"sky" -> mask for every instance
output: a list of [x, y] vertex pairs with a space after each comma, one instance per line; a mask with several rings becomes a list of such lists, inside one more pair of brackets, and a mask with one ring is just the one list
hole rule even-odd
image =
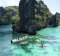
[[[47, 6], [53, 15], [54, 14], [57, 12], [59, 12], [60, 14], [60, 0], [43, 0], [44, 2]], [[14, 5], [18, 6], [19, 5], [19, 1], [21, 0], [0, 0], [0, 6], [6, 7], [7, 6], [13, 6]]]

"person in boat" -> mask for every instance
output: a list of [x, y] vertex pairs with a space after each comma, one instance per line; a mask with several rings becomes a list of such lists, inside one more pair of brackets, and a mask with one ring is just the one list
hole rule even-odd
[[18, 40], [22, 40], [26, 38], [24, 36], [19, 38], [18, 39]]

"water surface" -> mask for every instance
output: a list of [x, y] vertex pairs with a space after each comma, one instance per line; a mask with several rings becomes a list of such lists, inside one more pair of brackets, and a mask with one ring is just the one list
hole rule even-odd
[[[36, 36], [33, 36], [27, 35], [29, 39], [30, 38], [35, 37], [37, 38], [35, 42], [33, 43], [29, 42], [28, 45], [24, 46], [21, 46], [20, 43], [15, 44], [11, 44], [11, 40], [21, 36], [26, 35], [26, 34], [18, 33], [20, 34], [14, 33], [13, 35], [12, 30], [12, 25], [2, 25], [4, 26], [0, 26], [0, 56], [60, 56], [60, 26], [55, 28], [49, 28], [41, 29], [41, 30], [37, 32]], [[41, 46], [41, 41], [44, 42], [44, 47], [43, 48], [39, 47]]]

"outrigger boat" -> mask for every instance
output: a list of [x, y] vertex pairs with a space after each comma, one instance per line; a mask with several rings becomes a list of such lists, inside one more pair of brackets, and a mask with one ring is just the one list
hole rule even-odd
[[23, 41], [27, 39], [26, 35], [25, 37], [19, 37], [21, 38], [11, 40], [11, 43], [15, 43]]

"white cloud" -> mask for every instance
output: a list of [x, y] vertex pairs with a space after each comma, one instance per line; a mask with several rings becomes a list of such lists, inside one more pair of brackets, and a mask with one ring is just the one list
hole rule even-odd
[[[53, 1], [49, 0], [43, 0], [44, 2], [48, 7], [53, 14], [57, 13], [55, 12], [60, 12], [60, 6], [59, 8], [60, 4], [60, 0], [51, 0]], [[19, 1], [21, 0], [0, 0], [0, 6], [6, 7], [7, 6], [11, 6], [15, 5], [18, 6], [19, 5]]]
[[0, 0], [0, 6], [6, 7], [4, 6], [10, 6], [17, 5], [18, 6], [20, 0]]
[[60, 0], [51, 0], [53, 1], [49, 0], [44, 0], [44, 2], [48, 7], [53, 14], [56, 14], [54, 13], [59, 12], [60, 14]]

